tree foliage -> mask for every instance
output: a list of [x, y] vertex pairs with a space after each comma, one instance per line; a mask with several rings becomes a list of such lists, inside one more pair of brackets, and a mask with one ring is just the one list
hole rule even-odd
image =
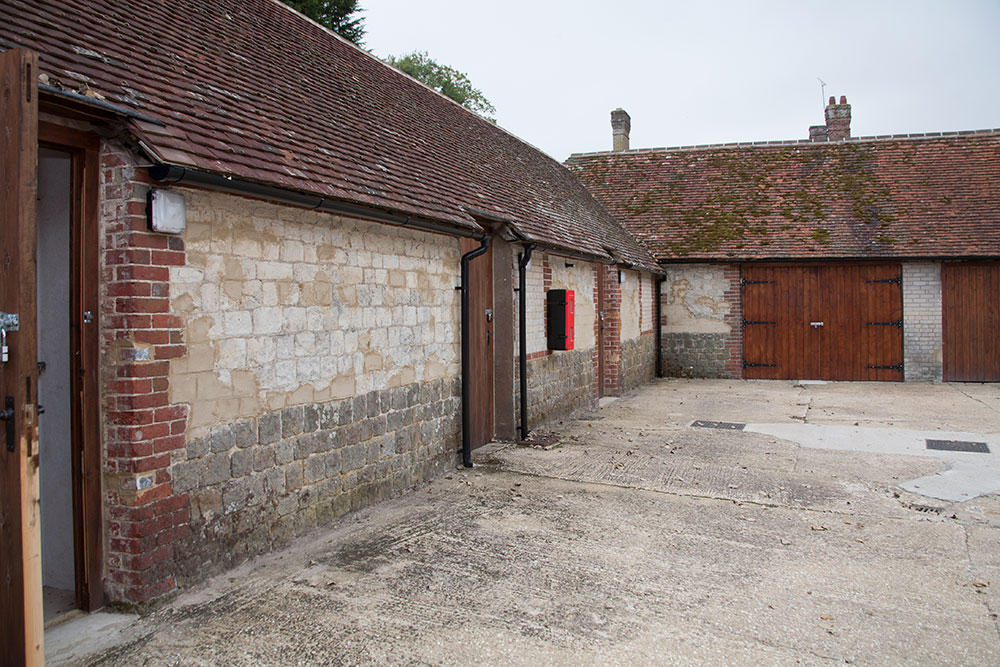
[[346, 39], [358, 45], [362, 44], [366, 30], [363, 24], [364, 19], [359, 15], [362, 10], [358, 5], [358, 0], [282, 0], [287, 4], [306, 16], [337, 33]]
[[427, 52], [415, 51], [399, 57], [389, 56], [386, 62], [457, 102], [464, 107], [494, 122], [492, 115], [497, 110], [480, 90], [475, 88], [466, 74], [448, 66], [440, 64], [430, 58]]

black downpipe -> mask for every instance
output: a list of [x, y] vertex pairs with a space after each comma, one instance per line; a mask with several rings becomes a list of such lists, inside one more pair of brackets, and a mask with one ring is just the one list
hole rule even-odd
[[528, 419], [527, 408], [528, 404], [527, 391], [527, 347], [526, 304], [527, 300], [526, 283], [526, 275], [527, 267], [532, 255], [534, 244], [525, 244], [523, 253], [519, 255], [518, 267], [519, 271], [519, 312], [518, 316], [519, 328], [519, 373], [520, 395], [520, 437], [523, 442], [528, 436]]
[[662, 360], [662, 295], [662, 286], [665, 281], [664, 277], [661, 276], [656, 278], [655, 302], [656, 306], [655, 310], [656, 314], [656, 335], [655, 339], [656, 343], [656, 377], [663, 378]]
[[471, 451], [470, 371], [471, 347], [469, 332], [469, 314], [470, 306], [468, 276], [471, 260], [487, 252], [490, 246], [490, 237], [486, 237], [480, 240], [481, 246], [464, 254], [461, 258], [461, 351], [462, 395], [462, 449], [463, 465], [467, 468], [473, 467]]

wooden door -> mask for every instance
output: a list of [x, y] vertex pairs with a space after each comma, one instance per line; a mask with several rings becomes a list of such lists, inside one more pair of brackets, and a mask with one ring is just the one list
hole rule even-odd
[[948, 263], [942, 266], [943, 376], [945, 381], [1000, 382], [1000, 298], [1000, 262], [978, 263]]
[[850, 264], [846, 265], [744, 265], [743, 270], [743, 325], [745, 377], [761, 379], [879, 380], [902, 380], [902, 299], [899, 264]]
[[[5, 335], [9, 358], [0, 364], [0, 410], [5, 418], [0, 424], [2, 472], [0, 495], [0, 546], [2, 553], [0, 580], [0, 624], [3, 628], [0, 652], [6, 664], [44, 664], [43, 633], [36, 408], [35, 253], [35, 198], [37, 158], [37, 56], [17, 48], [0, 54], [0, 233], [0, 311], [18, 315], [17, 329]], [[8, 320], [7, 329], [14, 329]]]
[[[493, 295], [493, 253], [491, 247], [487, 252], [471, 260], [469, 267], [469, 298], [470, 302], [468, 334], [470, 338], [470, 409], [471, 425], [470, 441], [473, 448], [479, 447], [494, 439], [494, 394]], [[479, 247], [479, 242], [469, 239], [462, 239], [462, 254]]]
[[903, 381], [903, 327], [902, 270], [899, 264], [863, 264], [853, 267], [851, 300], [845, 304], [845, 312], [856, 313], [856, 319], [850, 323], [845, 335], [856, 335], [855, 356], [846, 358], [854, 364], [850, 377], [832, 379], [850, 379], [876, 381]]

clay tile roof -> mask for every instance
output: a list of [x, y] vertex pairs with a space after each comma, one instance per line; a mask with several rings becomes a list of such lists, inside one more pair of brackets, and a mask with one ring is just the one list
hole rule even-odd
[[523, 237], [551, 247], [611, 260], [601, 247], [610, 241], [629, 262], [659, 270], [648, 251], [631, 237], [562, 165], [505, 131], [425, 87], [274, 0], [77, 0], [63, 3], [9, 0], [0, 3], [0, 49], [23, 47], [40, 53], [40, 69], [54, 86], [101, 96], [108, 102], [165, 122], [164, 127], [132, 119], [129, 128], [156, 160], [402, 214], [415, 215], [467, 229], [478, 229], [470, 208], [510, 222]]
[[1000, 130], [863, 138], [828, 143], [780, 142], [571, 155], [566, 164], [626, 227], [646, 243], [660, 260], [733, 259], [913, 258], [1000, 256]]

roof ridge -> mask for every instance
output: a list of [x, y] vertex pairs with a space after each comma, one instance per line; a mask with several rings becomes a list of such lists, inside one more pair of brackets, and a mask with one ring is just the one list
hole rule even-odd
[[679, 146], [630, 149], [626, 151], [615, 151], [611, 150], [573, 153], [567, 159], [578, 157], [592, 157], [619, 154], [637, 154], [704, 150], [722, 148], [751, 148], [781, 146], [796, 146], [811, 145], [818, 146], [879, 141], [894, 141], [902, 139], [933, 139], [1000, 135], [1000, 128], [989, 128], [985, 129], [939, 132], [909, 133], [852, 137], [836, 141], [813, 141], [809, 139], [752, 141], [702, 144]]

